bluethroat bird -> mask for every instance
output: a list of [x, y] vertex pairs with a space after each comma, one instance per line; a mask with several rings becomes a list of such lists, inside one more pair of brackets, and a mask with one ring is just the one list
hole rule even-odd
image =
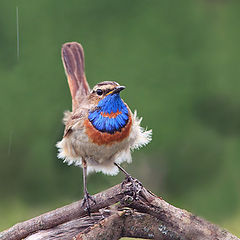
[[58, 158], [64, 159], [69, 165], [74, 164], [83, 168], [83, 174], [84, 194], [83, 207], [85, 206], [90, 216], [90, 200], [96, 202], [90, 195], [87, 190], [86, 177], [89, 172], [100, 172], [110, 175], [116, 175], [120, 169], [126, 176], [126, 180], [134, 183], [133, 179], [119, 164], [125, 161], [129, 163], [132, 161], [131, 156], [131, 150], [139, 148], [147, 144], [151, 141], [151, 130], [147, 131], [140, 126], [141, 119], [138, 118], [136, 111], [132, 113], [129, 107], [120, 97], [120, 92], [126, 88], [113, 81], [105, 81], [98, 83], [91, 91], [85, 76], [84, 53], [82, 47], [77, 41], [63, 44], [61, 55], [72, 98], [72, 112], [65, 111], [63, 120], [65, 127], [63, 138], [57, 145], [59, 151]]

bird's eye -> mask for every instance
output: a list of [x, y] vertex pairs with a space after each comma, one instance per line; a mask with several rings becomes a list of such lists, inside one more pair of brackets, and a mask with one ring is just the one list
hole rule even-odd
[[97, 89], [96, 92], [99, 96], [103, 94], [103, 91], [101, 89]]

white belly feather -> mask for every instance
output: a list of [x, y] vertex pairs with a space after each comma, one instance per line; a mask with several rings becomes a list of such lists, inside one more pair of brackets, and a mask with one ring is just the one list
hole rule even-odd
[[147, 131], [140, 126], [141, 119], [138, 120], [136, 110], [132, 117], [132, 125], [129, 136], [121, 142], [117, 142], [113, 144], [109, 145], [99, 145], [92, 142], [88, 137], [83, 128], [81, 129], [73, 129], [71, 135], [65, 137], [56, 145], [59, 151], [58, 158], [64, 159], [64, 162], [68, 162], [68, 165], [74, 164], [77, 166], [82, 166], [82, 158], [84, 158], [87, 163], [87, 172], [89, 173], [94, 171], [97, 172], [102, 172], [109, 175], [115, 175], [118, 173], [118, 169], [113, 163], [115, 162], [119, 164], [125, 161], [129, 163], [131, 162], [131, 150], [138, 148], [147, 144], [151, 141], [152, 130]]

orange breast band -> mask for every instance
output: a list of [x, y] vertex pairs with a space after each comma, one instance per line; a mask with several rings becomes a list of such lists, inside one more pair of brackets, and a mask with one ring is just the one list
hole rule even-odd
[[113, 113], [115, 112], [111, 112], [109, 115], [109, 113], [105, 113], [101, 112], [101, 115], [104, 117], [115, 118], [120, 114], [122, 114], [122, 111], [117, 110], [117, 112]]
[[102, 132], [96, 129], [88, 119], [85, 120], [84, 123], [86, 133], [91, 141], [96, 144], [101, 145], [111, 145], [117, 142], [120, 142], [129, 136], [130, 131], [132, 124], [132, 119], [130, 115], [129, 114], [129, 118], [128, 122], [125, 127], [122, 128], [121, 131], [116, 131], [115, 133], [111, 134], [106, 132]]

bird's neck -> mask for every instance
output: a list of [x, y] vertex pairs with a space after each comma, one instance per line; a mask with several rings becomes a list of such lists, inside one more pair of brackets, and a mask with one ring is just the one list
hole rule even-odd
[[120, 111], [125, 108], [126, 108], [125, 104], [123, 103], [122, 99], [121, 99], [119, 94], [115, 94], [113, 95], [109, 95], [107, 96], [103, 99], [99, 101], [98, 106], [100, 109], [101, 107], [102, 112], [107, 113], [117, 113], [115, 112]]
[[97, 106], [96, 110], [89, 112], [88, 120], [89, 118], [89, 120], [96, 129], [102, 132], [106, 132], [112, 134], [113, 134], [118, 131], [120, 132], [123, 127], [125, 127], [129, 119], [129, 112], [127, 107], [120, 97], [120, 95], [118, 94], [112, 94], [114, 95], [109, 95], [104, 98], [105, 99], [100, 100]]

